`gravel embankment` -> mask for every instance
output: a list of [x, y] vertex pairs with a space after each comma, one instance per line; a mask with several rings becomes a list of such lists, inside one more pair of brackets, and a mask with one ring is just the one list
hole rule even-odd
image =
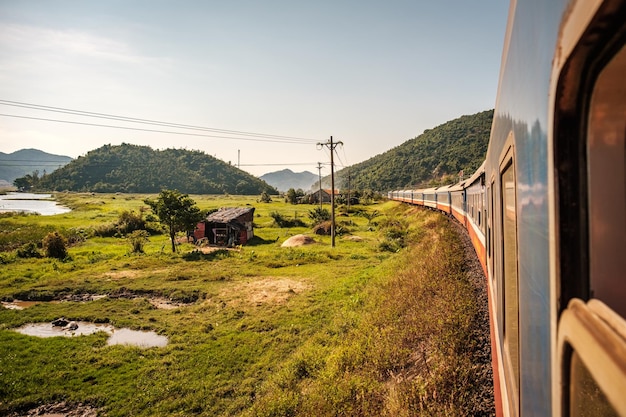
[[466, 272], [469, 281], [473, 284], [475, 297], [478, 309], [476, 315], [473, 336], [476, 342], [475, 348], [472, 353], [476, 366], [476, 380], [479, 385], [472, 390], [475, 394], [473, 396], [475, 403], [475, 416], [495, 416], [494, 393], [491, 354], [490, 324], [487, 288], [487, 280], [467, 232], [455, 219], [449, 220], [456, 226], [460, 239], [463, 244], [465, 252]]

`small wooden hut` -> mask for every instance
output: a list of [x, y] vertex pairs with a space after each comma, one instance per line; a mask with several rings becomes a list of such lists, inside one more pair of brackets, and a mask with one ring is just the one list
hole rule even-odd
[[253, 223], [255, 207], [235, 207], [233, 208], [220, 208], [219, 210], [208, 215], [205, 220], [197, 224], [194, 234], [195, 240], [206, 238], [210, 244], [229, 247], [246, 244], [250, 239], [254, 237]]

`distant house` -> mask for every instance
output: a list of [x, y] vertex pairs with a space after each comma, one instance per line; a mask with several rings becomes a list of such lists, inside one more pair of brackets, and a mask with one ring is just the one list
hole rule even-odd
[[197, 224], [194, 234], [195, 240], [206, 238], [210, 244], [228, 247], [247, 243], [250, 239], [254, 237], [253, 222], [255, 208], [251, 207], [235, 208], [221, 208], [216, 212], [211, 213], [205, 220]]
[[[310, 196], [309, 201], [312, 203], [319, 203], [321, 197], [321, 202], [326, 203], [330, 203], [331, 201], [331, 189], [325, 189], [319, 190], [319, 189], [309, 194]], [[339, 198], [340, 194], [339, 190], [335, 189], [335, 198]]]

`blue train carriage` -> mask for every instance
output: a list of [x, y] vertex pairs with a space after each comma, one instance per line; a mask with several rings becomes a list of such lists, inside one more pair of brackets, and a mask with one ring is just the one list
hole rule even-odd
[[484, 162], [475, 173], [470, 178], [463, 182], [463, 186], [465, 197], [465, 225], [484, 272], [487, 276], [486, 255], [486, 220], [485, 185]]
[[486, 219], [488, 280], [494, 329], [494, 374], [498, 415], [512, 416], [626, 416], [626, 145], [626, 4], [624, 0], [529, 1], [513, 0], [510, 9], [495, 112], [484, 175], [486, 187], [487, 215]]
[[429, 189], [425, 189], [421, 190], [423, 195], [424, 205], [424, 206], [429, 207], [435, 209], [437, 208], [437, 201], [436, 188], [427, 188]]
[[466, 228], [466, 218], [465, 220], [466, 212], [466, 203], [464, 186], [465, 182], [460, 182], [449, 187], [450, 198], [451, 212], [452, 216], [458, 221]]
[[423, 190], [418, 189], [416, 190], [412, 190], [413, 194], [413, 204], [423, 206], [424, 204], [424, 195]]
[[404, 202], [411, 204], [412, 204], [413, 197], [412, 194], [412, 190], [403, 190], [402, 192], [401, 190], [402, 196], [401, 200]]
[[437, 204], [437, 209], [448, 214], [451, 214], [451, 210], [450, 189], [451, 185], [444, 186], [438, 187], [435, 189]]

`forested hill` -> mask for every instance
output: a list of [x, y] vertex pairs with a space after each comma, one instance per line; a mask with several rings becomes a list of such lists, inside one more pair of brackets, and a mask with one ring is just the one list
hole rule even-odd
[[151, 193], [159, 192], [163, 189], [175, 189], [183, 193], [196, 194], [221, 194], [225, 193], [247, 195], [260, 194], [264, 191], [273, 194], [278, 191], [263, 181], [235, 167], [202, 152], [177, 149], [155, 150], [149, 147], [126, 144], [116, 146], [107, 145], [89, 152], [50, 174], [43, 177], [33, 187], [38, 190], [112, 192], [128, 192]]
[[[421, 135], [383, 153], [349, 168], [352, 189], [370, 189], [383, 192], [393, 189], [400, 189], [421, 186], [434, 186], [458, 181], [458, 173], [463, 170], [466, 177], [470, 176], [482, 163], [486, 155], [493, 115], [493, 109], [472, 115], [463, 116], [426, 131]], [[347, 187], [348, 168], [338, 172], [342, 187]]]

